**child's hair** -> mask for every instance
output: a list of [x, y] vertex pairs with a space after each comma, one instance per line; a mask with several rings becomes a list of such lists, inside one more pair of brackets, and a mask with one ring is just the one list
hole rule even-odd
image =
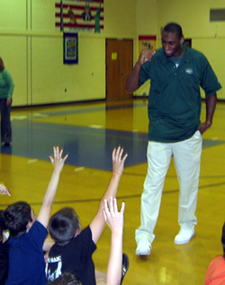
[[3, 210], [0, 210], [0, 241], [4, 240], [3, 239], [3, 230], [7, 229], [5, 227], [4, 212]]
[[225, 258], [225, 224], [224, 222], [222, 229], [222, 233], [221, 240], [223, 248], [224, 256]]
[[63, 274], [61, 275], [56, 279], [47, 284], [48, 285], [82, 285], [82, 283], [77, 279], [73, 273], [69, 272], [63, 272], [65, 273], [61, 273]]
[[27, 223], [32, 222], [31, 209], [31, 208], [29, 204], [25, 202], [17, 202], [13, 204], [8, 206], [4, 212], [5, 224], [6, 228], [10, 231], [10, 236], [12, 237], [16, 237], [20, 236], [25, 233], [26, 233], [27, 227]]
[[61, 245], [65, 245], [70, 242], [70, 240], [74, 237], [76, 233], [80, 228], [79, 218], [73, 208], [69, 207], [65, 207], [60, 210], [54, 214], [51, 218], [49, 222], [49, 231], [51, 236], [55, 241], [57, 244]]

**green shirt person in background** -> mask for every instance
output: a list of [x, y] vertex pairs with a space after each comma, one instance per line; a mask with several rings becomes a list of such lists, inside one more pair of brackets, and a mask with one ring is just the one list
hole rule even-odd
[[5, 69], [3, 61], [1, 57], [0, 58], [0, 102], [1, 122], [1, 142], [3, 142], [5, 146], [10, 146], [10, 143], [12, 139], [12, 132], [11, 125], [10, 116], [12, 101], [12, 97], [14, 88], [14, 84], [11, 76], [7, 69]]

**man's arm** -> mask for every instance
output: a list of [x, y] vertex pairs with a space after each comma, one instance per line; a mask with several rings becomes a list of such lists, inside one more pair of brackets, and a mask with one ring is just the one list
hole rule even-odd
[[15, 87], [11, 74], [7, 71], [9, 70], [5, 70], [4, 74], [4, 78], [6, 82], [9, 87], [6, 103], [7, 107], [8, 106], [12, 103], [12, 99], [13, 93]]
[[64, 157], [62, 157], [63, 153], [63, 149], [59, 150], [59, 146], [57, 146], [53, 148], [54, 152], [54, 156], [49, 157], [54, 167], [54, 169], [44, 197], [42, 205], [39, 213], [37, 219], [44, 227], [47, 227], [49, 220], [50, 215], [52, 206], [54, 200], [58, 185], [61, 171], [62, 171], [64, 164], [64, 163], [68, 156], [68, 154]]
[[127, 157], [126, 153], [123, 157], [123, 150], [121, 147], [117, 147], [119, 148], [113, 150], [112, 154], [113, 168], [112, 176], [110, 182], [104, 195], [103, 196], [99, 205], [98, 211], [90, 225], [90, 226], [92, 233], [92, 239], [96, 244], [105, 226], [105, 221], [102, 210], [103, 210], [104, 204], [104, 200], [107, 199], [107, 200], [111, 197], [116, 197], [119, 183], [124, 167], [124, 163]]
[[52, 236], [48, 235], [44, 242], [43, 247], [42, 246], [43, 251], [49, 252], [51, 248], [55, 243], [55, 241], [50, 237]]
[[155, 51], [154, 51], [146, 49], [144, 50], [142, 50], [138, 60], [135, 65], [132, 71], [128, 76], [126, 82], [126, 90], [129, 92], [133, 92], [138, 89], [139, 85], [139, 73], [140, 75], [141, 66], [147, 61], [151, 61], [151, 60], [155, 53]]
[[206, 121], [199, 126], [199, 130], [201, 133], [202, 134], [209, 128], [211, 127], [213, 121], [213, 117], [216, 106], [217, 100], [217, 95], [215, 92], [215, 94], [208, 96], [207, 95], [205, 99], [206, 105]]
[[108, 263], [106, 278], [107, 282], [106, 281], [107, 285], [120, 285], [121, 281], [122, 273], [122, 264], [123, 242], [123, 234], [124, 218], [125, 202], [122, 203], [121, 211], [119, 213], [116, 198], [111, 198], [109, 203], [105, 200], [104, 208], [103, 212], [105, 217], [105, 219], [111, 230], [111, 242], [110, 255]]

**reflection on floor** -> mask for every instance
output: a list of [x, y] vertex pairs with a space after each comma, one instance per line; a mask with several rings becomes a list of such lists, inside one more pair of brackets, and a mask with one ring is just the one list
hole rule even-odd
[[[93, 114], [97, 112], [108, 112], [119, 109], [129, 109], [138, 108], [144, 104], [125, 104], [121, 105], [116, 105], [91, 107], [83, 109], [79, 109], [75, 108], [71, 110], [51, 110], [51, 112], [42, 112], [36, 113], [34, 112], [32, 116], [14, 115], [12, 120], [13, 136], [13, 144], [9, 147], [1, 147], [2, 153], [37, 159], [48, 160], [49, 149], [54, 145], [59, 145], [63, 147], [66, 153], [74, 153], [77, 155], [71, 155], [66, 163], [83, 167], [87, 167], [105, 170], [111, 170], [111, 160], [110, 155], [113, 148], [118, 145], [122, 145], [129, 154], [128, 166], [134, 165], [146, 162], [146, 151], [148, 138], [146, 133], [134, 131], [124, 131], [120, 130], [103, 128], [96, 125], [86, 126], [79, 126], [79, 120], [77, 125], [68, 125], [56, 123], [48, 123], [48, 117], [56, 118], [60, 116], [62, 117], [80, 114]], [[203, 147], [210, 147], [225, 143], [225, 141], [219, 140], [203, 139]], [[43, 118], [46, 122], [33, 121], [38, 118]], [[128, 120], [130, 118], [123, 118]]]

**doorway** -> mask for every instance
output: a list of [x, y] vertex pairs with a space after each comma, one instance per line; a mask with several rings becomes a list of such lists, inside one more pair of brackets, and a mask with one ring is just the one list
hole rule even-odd
[[133, 40], [128, 40], [124, 39], [120, 40], [116, 39], [106, 39], [106, 99], [108, 100], [123, 99], [127, 99], [132, 98], [133, 94], [126, 91], [126, 79], [128, 75], [132, 70], [133, 66]]

